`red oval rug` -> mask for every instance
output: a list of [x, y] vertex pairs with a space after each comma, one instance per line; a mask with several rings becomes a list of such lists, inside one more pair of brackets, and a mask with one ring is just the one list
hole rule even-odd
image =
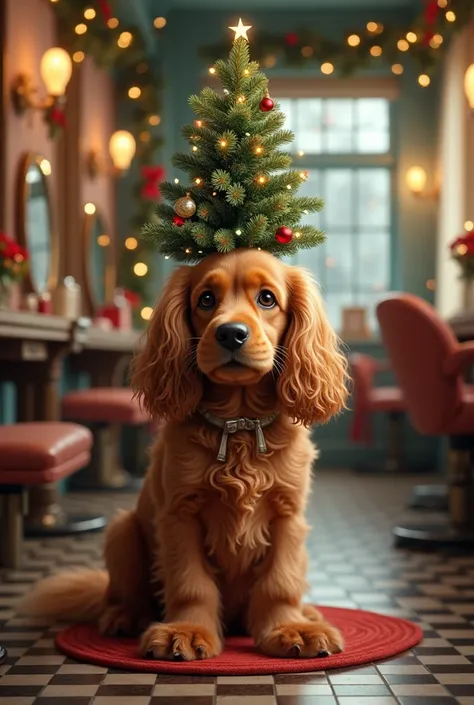
[[415, 646], [422, 638], [422, 631], [417, 625], [401, 619], [365, 611], [317, 606], [328, 620], [340, 629], [345, 639], [345, 650], [342, 654], [334, 655], [324, 658], [302, 659], [282, 659], [266, 657], [256, 650], [251, 639], [247, 637], [227, 638], [224, 653], [213, 659], [183, 663], [177, 662], [145, 660], [139, 657], [137, 639], [109, 638], [100, 635], [95, 626], [82, 624], [68, 628], [58, 634], [56, 643], [59, 650], [78, 660], [98, 665], [133, 671], [160, 673], [215, 675], [279, 674], [283, 673], [316, 671], [355, 666], [391, 657]]

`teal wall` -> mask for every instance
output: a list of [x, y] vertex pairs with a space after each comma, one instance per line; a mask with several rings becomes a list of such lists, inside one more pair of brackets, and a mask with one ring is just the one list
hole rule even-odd
[[[396, 186], [393, 194], [396, 237], [393, 242], [394, 288], [410, 291], [432, 301], [433, 293], [426, 288], [426, 281], [434, 277], [436, 212], [434, 201], [415, 199], [407, 190], [404, 178], [407, 168], [414, 164], [423, 165], [429, 175], [434, 171], [439, 97], [439, 81], [435, 79], [429, 89], [420, 88], [416, 80], [415, 68], [406, 71], [400, 80], [400, 97], [393, 105], [395, 150], [397, 161]], [[181, 125], [192, 120], [193, 116], [188, 106], [188, 96], [199, 91], [208, 73], [209, 61], [201, 58], [199, 51], [202, 46], [212, 45], [232, 36], [227, 27], [234, 23], [235, 16], [227, 12], [183, 11], [168, 12], [166, 30], [163, 34], [159, 51], [164, 76], [163, 125], [164, 146], [163, 157], [169, 180], [180, 175], [170, 164], [174, 151], [189, 148], [180, 133]], [[371, 463], [381, 461], [385, 451], [386, 427], [384, 418], [374, 421], [374, 442], [370, 449], [355, 446], [348, 440], [351, 413], [346, 413], [328, 425], [315, 430], [315, 437], [322, 452], [322, 464], [326, 466], [350, 466], [362, 456], [368, 457]], [[269, 12], [241, 12], [246, 22], [255, 28], [249, 32], [250, 46], [260, 27], [268, 31], [298, 31], [299, 27], [313, 26], [334, 36], [342, 36], [341, 12]], [[437, 440], [421, 438], [406, 424], [407, 460], [412, 465], [424, 460], [437, 466], [438, 446]], [[374, 11], [346, 12], [347, 29], [363, 26], [367, 21], [374, 19]], [[269, 77], [280, 75], [321, 75], [316, 65], [305, 71], [277, 67], [267, 70]], [[378, 358], [385, 358], [385, 352], [377, 340], [363, 344], [351, 346], [351, 350], [366, 352]], [[377, 12], [377, 20], [383, 22], [405, 21], [407, 15], [393, 12]], [[172, 262], [161, 259], [160, 264], [160, 280], [157, 284], [158, 289], [173, 267]], [[381, 63], [376, 75], [392, 75], [387, 66]], [[392, 383], [391, 377], [381, 377], [381, 383]]]

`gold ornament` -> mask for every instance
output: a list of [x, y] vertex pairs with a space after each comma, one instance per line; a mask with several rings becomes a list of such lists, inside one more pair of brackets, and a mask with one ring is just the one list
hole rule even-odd
[[192, 198], [188, 194], [187, 196], [179, 198], [174, 205], [174, 209], [177, 214], [183, 218], [191, 218], [195, 214], [196, 210], [196, 204]]

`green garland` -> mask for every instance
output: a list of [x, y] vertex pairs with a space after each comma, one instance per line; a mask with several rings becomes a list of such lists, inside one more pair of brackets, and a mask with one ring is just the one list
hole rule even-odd
[[[309, 27], [283, 33], [270, 33], [262, 31], [257, 27], [252, 28], [251, 46], [254, 57], [266, 68], [284, 65], [292, 67], [305, 67], [318, 66], [323, 74], [329, 75], [335, 72], [341, 75], [348, 75], [360, 69], [377, 67], [382, 60], [391, 65], [394, 73], [402, 74], [406, 60], [413, 59], [420, 69], [419, 82], [425, 88], [430, 82], [430, 77], [441, 62], [452, 37], [466, 26], [473, 18], [474, 2], [469, 0], [425, 0], [423, 10], [410, 22], [403, 26], [384, 26], [379, 22], [373, 21], [347, 31], [344, 38], [332, 39]], [[201, 55], [213, 62], [227, 54], [227, 42], [202, 48]]]
[[[140, 306], [135, 312], [135, 324], [143, 323], [140, 314], [140, 307], [154, 305], [154, 291], [150, 289], [153, 282], [154, 249], [140, 237], [141, 225], [154, 217], [155, 202], [142, 197], [142, 192], [145, 181], [142, 172], [143, 168], [153, 164], [156, 152], [163, 142], [156, 129], [160, 122], [160, 80], [150, 65], [144, 42], [138, 27], [123, 24], [115, 15], [114, 0], [103, 3], [92, 0], [57, 0], [52, 4], [57, 14], [60, 43], [71, 55], [74, 61], [82, 60], [85, 55], [90, 56], [97, 66], [114, 72], [115, 83], [118, 99], [127, 103], [130, 109], [127, 127], [135, 137], [137, 146], [136, 156], [128, 178], [132, 180], [134, 207], [129, 223], [127, 244], [136, 244], [135, 249], [123, 248], [120, 254], [117, 279], [119, 285], [138, 295]], [[138, 262], [144, 262], [148, 268], [147, 276], [135, 276], [133, 266]], [[139, 88], [139, 97], [133, 100], [128, 93], [131, 87]], [[112, 21], [103, 14], [103, 5], [111, 9]], [[120, 38], [129, 39], [128, 33], [132, 36], [128, 46], [120, 46]], [[77, 25], [84, 25], [87, 30], [82, 33], [76, 33]], [[88, 18], [86, 11], [95, 10], [95, 16]]]

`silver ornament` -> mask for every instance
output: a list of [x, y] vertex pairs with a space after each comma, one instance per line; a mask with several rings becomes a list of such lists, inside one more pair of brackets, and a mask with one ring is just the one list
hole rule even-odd
[[174, 205], [174, 209], [177, 214], [183, 218], [191, 218], [195, 214], [196, 210], [196, 204], [192, 198], [189, 195], [184, 197], [179, 198]]

